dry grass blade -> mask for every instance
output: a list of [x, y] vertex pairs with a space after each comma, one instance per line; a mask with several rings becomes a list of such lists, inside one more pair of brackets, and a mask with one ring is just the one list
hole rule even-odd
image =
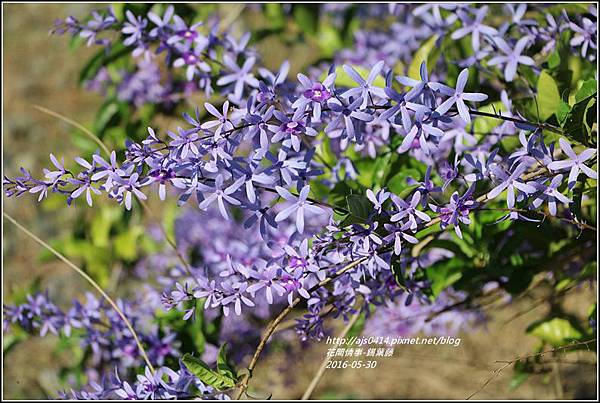
[[3, 213], [4, 217], [31, 238], [54, 255], [82, 277], [95, 288], [117, 313], [123, 321], [132, 335], [146, 364], [154, 374], [155, 370], [150, 362], [146, 352], [135, 330], [125, 315], [112, 298], [86, 273], [67, 258], [48, 244], [27, 229], [7, 213]]
[[92, 132], [80, 123], [73, 120], [67, 117], [49, 109], [38, 105], [33, 105], [34, 108], [40, 111], [49, 115], [57, 118], [77, 128], [89, 137], [100, 146], [107, 156], [110, 156], [110, 151], [102, 141]]

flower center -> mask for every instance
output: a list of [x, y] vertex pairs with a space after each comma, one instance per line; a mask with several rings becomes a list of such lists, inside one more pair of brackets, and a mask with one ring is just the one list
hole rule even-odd
[[306, 267], [308, 263], [307, 262], [305, 259], [296, 257], [291, 257], [290, 259], [290, 263], [289, 263], [291, 268]]
[[282, 284], [286, 291], [290, 292], [295, 290], [299, 288], [299, 282], [293, 278], [288, 276], [284, 276], [282, 279]]
[[301, 133], [303, 129], [303, 125], [299, 122], [295, 121], [291, 121], [284, 124], [281, 129], [285, 132], [289, 134], [296, 135]]
[[188, 52], [183, 55], [183, 58], [186, 64], [191, 65], [197, 64], [198, 58], [194, 53]]
[[177, 34], [181, 37], [187, 40], [192, 41], [198, 36], [198, 33], [196, 31], [192, 31], [192, 30], [187, 29], [185, 30], [179, 31]]

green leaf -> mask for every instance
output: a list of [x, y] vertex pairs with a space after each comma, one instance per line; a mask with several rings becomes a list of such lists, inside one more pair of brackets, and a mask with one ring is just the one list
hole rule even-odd
[[355, 337], [360, 336], [365, 326], [366, 321], [366, 317], [367, 311], [364, 311], [359, 314], [360, 315], [359, 317], [350, 329], [347, 335], [347, 337]]
[[[476, 134], [480, 134], [484, 136], [491, 132], [493, 129], [502, 123], [502, 120], [496, 118], [481, 116], [477, 116], [472, 123], [474, 130]], [[506, 111], [506, 107], [504, 105], [501, 101], [497, 101], [485, 105], [478, 108], [479, 111], [484, 112], [495, 114], [501, 111]]]
[[337, 51], [339, 49], [343, 47], [343, 42], [341, 38], [338, 30], [327, 22], [322, 22], [317, 33], [317, 41], [323, 57], [330, 57], [334, 55]]
[[421, 47], [417, 50], [409, 67], [408, 72], [408, 76], [416, 80], [420, 80], [420, 67], [423, 61], [427, 62], [427, 66], [430, 71], [437, 61], [440, 54], [440, 47], [436, 46], [437, 41], [439, 37], [437, 34], [431, 37], [421, 45]]
[[543, 341], [554, 346], [561, 346], [567, 344], [569, 341], [580, 338], [582, 336], [581, 332], [574, 327], [569, 320], [557, 317], [552, 319], [534, 323], [527, 328], [527, 333], [528, 333], [539, 338]]
[[95, 246], [104, 247], [109, 246], [109, 238], [111, 226], [121, 218], [122, 214], [122, 209], [113, 207], [103, 206], [100, 210], [99, 214], [95, 214], [92, 219], [90, 225], [90, 237], [92, 242]]
[[276, 30], [285, 27], [285, 19], [283, 9], [281, 4], [275, 3], [266, 3], [265, 6], [265, 15], [270, 23], [272, 29]]
[[538, 96], [537, 100], [539, 109], [540, 117], [544, 121], [557, 112], [561, 100], [558, 87], [552, 76], [545, 71], [541, 71], [537, 85], [537, 92]]
[[556, 114], [559, 124], [563, 125], [566, 120], [569, 113], [570, 113], [571, 109], [570, 105], [564, 101], [561, 100]]
[[92, 130], [96, 135], [102, 135], [111, 122], [115, 120], [118, 116], [119, 112], [119, 107], [118, 103], [112, 100], [107, 100], [100, 108], [96, 115]]
[[391, 154], [388, 154], [377, 157], [376, 159], [368, 158], [363, 158], [355, 162], [355, 166], [358, 173], [357, 179], [359, 183], [368, 188], [374, 188], [374, 190], [381, 186], [388, 170], [390, 166]]
[[116, 256], [117, 256], [125, 260], [134, 260], [138, 255], [138, 239], [144, 232], [143, 227], [139, 226], [135, 226], [130, 228], [126, 231], [117, 235], [114, 239], [114, 249]]
[[314, 34], [317, 30], [319, 19], [319, 5], [311, 4], [295, 4], [293, 7], [293, 16], [296, 22], [304, 32], [310, 34]]
[[596, 94], [597, 90], [598, 83], [594, 78], [589, 80], [585, 81], [575, 95], [575, 102], [579, 102], [591, 96]]
[[111, 6], [113, 10], [115, 16], [118, 21], [124, 21], [125, 17], [125, 9], [126, 3], [111, 3]]
[[226, 353], [227, 343], [225, 342], [219, 350], [217, 358], [217, 369], [220, 374], [225, 376], [231, 379], [237, 379], [237, 376], [235, 374], [235, 370], [229, 365], [228, 360]]
[[410, 177], [417, 180], [421, 177], [421, 173], [416, 169], [406, 169], [396, 174], [389, 179], [385, 186], [391, 192], [399, 196], [404, 190], [411, 189], [411, 193], [415, 185], [409, 185], [406, 180]]
[[456, 258], [448, 259], [435, 264], [427, 268], [427, 277], [432, 281], [431, 288], [434, 297], [437, 297], [444, 289], [452, 285], [462, 277], [462, 273], [461, 270], [468, 266], [464, 261]]
[[346, 196], [346, 198], [348, 209], [351, 215], [363, 222], [367, 220], [373, 208], [371, 203], [365, 196], [354, 194]]
[[587, 98], [576, 103], [568, 114], [563, 125], [563, 134], [567, 137], [587, 146], [591, 145], [591, 140], [589, 136], [590, 133], [586, 124], [586, 115], [589, 109], [594, 107], [596, 103], [596, 93]]
[[201, 360], [193, 356], [188, 353], [183, 356], [182, 360], [187, 369], [193, 374], [206, 384], [212, 386], [218, 390], [223, 390], [235, 387], [236, 383], [236, 379], [230, 377], [213, 370], [205, 363]]
[[348, 208], [349, 213], [344, 220], [339, 224], [343, 227], [353, 224], [364, 224], [368, 220], [369, 214], [373, 211], [373, 207], [370, 201], [364, 196], [356, 194], [351, 194], [346, 197], [346, 201]]
[[548, 59], [548, 67], [551, 69], [555, 69], [559, 67], [561, 63], [561, 59], [560, 54], [558, 50], [557, 50], [552, 53], [551, 54]]
[[518, 371], [520, 372], [515, 372], [515, 373], [510, 382], [509, 387], [512, 390], [516, 389], [521, 385], [528, 379], [530, 374], [526, 372], [524, 372]]

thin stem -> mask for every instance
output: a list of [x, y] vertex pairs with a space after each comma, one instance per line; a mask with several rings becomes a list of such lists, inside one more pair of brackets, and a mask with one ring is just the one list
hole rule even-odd
[[489, 378], [485, 381], [481, 387], [467, 397], [466, 400], [470, 399], [480, 392], [494, 379], [499, 375], [502, 370], [515, 363], [521, 361], [525, 359], [539, 357], [543, 356], [547, 354], [555, 353], [560, 351], [584, 345], [587, 346], [592, 343], [596, 342], [596, 338], [594, 338], [589, 340], [555, 348], [555, 349], [545, 351], [538, 353], [531, 354], [522, 356], [518, 356], [512, 360], [497, 360], [496, 363], [503, 363], [503, 366], [494, 370]]
[[473, 115], [492, 118], [508, 121], [515, 123], [519, 123], [525, 125], [532, 126], [551, 131], [558, 134], [562, 134], [562, 130], [552, 125], [544, 123], [535, 123], [525, 120], [507, 116], [503, 116], [500, 111], [497, 115], [492, 113], [483, 112], [475, 110], [470, 109], [469, 113]]
[[[239, 390], [236, 399], [240, 399], [243, 395], [248, 387], [249, 380], [261, 354], [265, 347], [270, 337], [279, 325], [287, 315], [302, 299], [298, 297], [292, 301], [292, 303], [282, 310], [267, 326], [248, 367], [248, 372], [243, 377], [238, 386]], [[369, 258], [365, 256], [347, 265], [331, 277], [326, 278], [308, 290], [309, 293], [313, 292], [319, 288], [328, 284], [335, 279], [340, 276], [351, 270]]]
[[[315, 389], [324, 375], [327, 365], [331, 358], [328, 354], [322, 362], [317, 373], [311, 381], [308, 387], [302, 396], [300, 400], [308, 400]], [[338, 337], [340, 340], [346, 337], [346, 336], [360, 317], [360, 311], [358, 311], [350, 320]], [[334, 348], [340, 347], [341, 343], [338, 343]]]
[[[97, 143], [105, 152], [108, 157], [111, 154], [107, 147], [100, 138], [80, 123], [76, 121], [51, 110], [38, 105], [34, 105], [35, 108], [45, 113], [62, 120], [80, 129]], [[173, 249], [189, 275], [198, 282], [196, 278], [192, 273], [191, 267], [179, 251], [174, 241], [170, 239], [164, 226], [160, 220], [155, 217], [147, 205], [143, 200], [138, 198], [140, 203], [148, 215], [157, 222], [167, 242]]]
[[[279, 315], [268, 324], [256, 350], [248, 367], [248, 372], [243, 377], [238, 386], [239, 391], [235, 399], [240, 399], [248, 387], [249, 380], [261, 354], [265, 347], [270, 337], [282, 321], [301, 300], [298, 296], [291, 304], [281, 311]], [[328, 284], [340, 276], [354, 268], [368, 259], [367, 255], [350, 263], [332, 276], [327, 278], [308, 290], [309, 294], [313, 292], [319, 288]], [[524, 176], [523, 179], [527, 180], [535, 178], [546, 172], [542, 169], [533, 172]], [[440, 222], [442, 218], [439, 216], [434, 218], [430, 221], [424, 224], [422, 230], [430, 227]], [[482, 203], [488, 201], [487, 196], [487, 192], [477, 198], [477, 201]], [[390, 248], [387, 246], [377, 252], [383, 252]]]
[[86, 273], [67, 258], [48, 244], [31, 232], [10, 215], [4, 212], [3, 216], [35, 241], [53, 254], [86, 280], [90, 284], [102, 295], [121, 318], [131, 333], [135, 341], [146, 364], [154, 374], [155, 370], [149, 359], [145, 350], [136, 332], [130, 322], [122, 311], [109, 295]]
[[548, 219], [556, 219], [568, 223], [572, 224], [580, 228], [595, 231], [597, 231], [596, 227], [590, 225], [586, 223], [580, 222], [570, 219], [564, 217], [554, 216], [550, 214], [543, 211], [531, 210], [522, 209], [518, 208], [478, 208], [475, 210], [486, 211], [502, 211], [511, 212], [532, 213], [536, 214], [541, 215]]
[[81, 130], [85, 134], [89, 137], [100, 146], [107, 156], [110, 156], [110, 151], [102, 141], [92, 132], [80, 123], [73, 120], [67, 117], [49, 109], [38, 105], [33, 105], [34, 108], [42, 112], [57, 118]]

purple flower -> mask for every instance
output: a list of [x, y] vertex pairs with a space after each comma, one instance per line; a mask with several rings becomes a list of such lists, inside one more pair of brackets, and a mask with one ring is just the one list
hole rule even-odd
[[460, 196], [458, 192], [453, 193], [448, 204], [442, 207], [430, 205], [431, 209], [440, 215], [440, 226], [443, 230], [449, 225], [453, 225], [457, 236], [462, 239], [462, 233], [459, 224], [461, 222], [468, 225], [471, 223], [469, 216], [470, 211], [478, 206], [478, 202], [474, 200], [472, 195], [476, 186], [472, 185], [465, 193], [464, 195]]
[[427, 140], [432, 136], [438, 139], [443, 137], [444, 133], [442, 130], [430, 123], [426, 123], [418, 119], [422, 119], [417, 116], [417, 120], [410, 130], [406, 135], [397, 150], [399, 153], [403, 153], [409, 150], [415, 146], [415, 141], [418, 141], [418, 145], [426, 155], [429, 155], [434, 147], [429, 144]]
[[467, 93], [463, 92], [467, 82], [469, 73], [467, 69], [463, 69], [457, 78], [456, 89], [452, 90], [445, 86], [436, 84], [431, 84], [432, 88], [441, 91], [444, 95], [451, 96], [435, 109], [441, 115], [445, 114], [455, 103], [460, 116], [467, 124], [471, 122], [469, 110], [464, 101], [465, 100], [475, 102], [483, 101], [489, 97], [487, 95], [480, 93]]
[[180, 17], [176, 15], [173, 16], [174, 22], [172, 27], [174, 34], [169, 37], [166, 44], [173, 45], [178, 44], [183, 41], [185, 43], [190, 44], [198, 40], [202, 41], [206, 41], [206, 38], [204, 38], [197, 32], [197, 28], [203, 24], [203, 22], [199, 22], [192, 25], [188, 27], [184, 20]]
[[312, 105], [312, 116], [314, 121], [316, 122], [320, 121], [322, 109], [322, 104], [327, 102], [332, 96], [331, 86], [334, 84], [336, 77], [336, 73], [330, 73], [322, 83], [314, 82], [304, 75], [300, 73], [297, 77], [302, 86], [302, 95], [292, 104], [292, 108], [296, 109], [294, 116], [294, 120], [299, 120], [304, 113], [308, 105]]
[[128, 382], [123, 382], [121, 388], [115, 390], [115, 393], [121, 398], [125, 400], [139, 400], [143, 397], [138, 396], [138, 394], [136, 393]]
[[227, 283], [223, 284], [225, 291], [231, 294], [223, 298], [220, 302], [223, 308], [223, 312], [225, 316], [229, 316], [229, 305], [233, 303], [235, 314], [239, 316], [242, 312], [242, 303], [247, 306], [251, 307], [255, 306], [254, 302], [244, 295], [248, 287], [248, 283], [238, 283], [233, 286], [229, 286]]
[[382, 213], [383, 203], [390, 197], [390, 193], [382, 189], [378, 191], [376, 196], [374, 193], [371, 189], [367, 189], [366, 191], [366, 195], [369, 200], [373, 203], [374, 207], [374, 208], [378, 213]]
[[[399, 83], [405, 86], [412, 87], [412, 90], [408, 93], [404, 95], [404, 99], [407, 101], [410, 93], [410, 99], [414, 98], [412, 94], [418, 95], [422, 98], [423, 108], [434, 108], [436, 103], [436, 96], [434, 92], [435, 91], [442, 87], [452, 92], [452, 89], [442, 84], [430, 80], [427, 68], [426, 61], [423, 61], [420, 66], [420, 81], [406, 76], [397, 76], [396, 79]], [[387, 91], [385, 92], [393, 99], [395, 99]], [[387, 87], [391, 87], [391, 83], [389, 83]], [[418, 105], [418, 103], [410, 105]]]
[[427, 222], [431, 221], [431, 219], [428, 215], [421, 211], [417, 210], [421, 197], [420, 192], [414, 192], [410, 202], [408, 203], [399, 197], [393, 194], [391, 196], [394, 204], [398, 210], [391, 218], [391, 222], [397, 222], [407, 218], [410, 225], [410, 230], [415, 230], [417, 227], [417, 217], [420, 221]]
[[386, 120], [395, 116], [400, 112], [401, 122], [405, 131], [410, 131], [412, 126], [409, 110], [415, 111], [418, 114], [423, 114], [430, 110], [426, 106], [415, 103], [409, 101], [419, 95], [421, 88], [418, 84], [412, 90], [405, 94], [400, 94], [391, 88], [391, 82], [384, 90], [389, 99], [395, 101], [397, 104], [392, 106], [380, 115], [380, 119]]
[[101, 195], [101, 191], [94, 187], [91, 180], [90, 175], [94, 168], [90, 163], [78, 157], [76, 160], [79, 164], [88, 170], [87, 172], [83, 172], [78, 175], [76, 179], [69, 179], [70, 183], [78, 187], [70, 195], [71, 199], [75, 199], [85, 192], [86, 194], [86, 200], [88, 205], [92, 207], [92, 200], [91, 191], [97, 195]]
[[309, 203], [307, 200], [310, 190], [309, 184], [301, 189], [299, 196], [296, 196], [292, 194], [285, 188], [278, 186], [276, 188], [277, 193], [286, 200], [294, 203], [280, 212], [276, 215], [275, 220], [277, 222], [283, 221], [295, 212], [296, 214], [296, 227], [299, 233], [304, 233], [304, 224], [305, 220], [304, 215], [306, 210], [312, 214], [320, 214], [324, 213], [323, 209], [314, 205]]
[[[83, 38], [87, 38], [87, 45], [88, 47], [95, 43], [101, 45], [105, 45], [111, 43], [107, 40], [101, 39], [97, 39], [97, 34], [107, 29], [117, 22], [116, 18], [110, 8], [106, 16], [96, 11], [92, 11], [92, 19], [88, 21], [85, 25], [81, 27], [81, 30], [78, 35]], [[68, 17], [66, 23], [72, 29], [76, 20], [71, 17]]]
[[513, 81], [517, 70], [518, 64], [532, 66], [536, 63], [532, 58], [521, 54], [530, 41], [529, 37], [526, 36], [521, 38], [512, 49], [502, 37], [495, 37], [494, 41], [496, 44], [505, 55], [495, 56], [488, 61], [488, 66], [504, 65], [504, 72], [505, 80], [509, 82]]
[[152, 37], [157, 37], [162, 29], [167, 29], [174, 14], [174, 7], [171, 5], [167, 7], [162, 18], [155, 13], [150, 11], [147, 15], [148, 19], [154, 23], [157, 26], [148, 33]]
[[[584, 17], [582, 20], [582, 25], [581, 27], [572, 22], [568, 23], [570, 28], [575, 34], [570, 41], [570, 45], [573, 47], [577, 47], [581, 46], [581, 54], [584, 58], [587, 56], [588, 48], [596, 49], [597, 47], [596, 41], [597, 35], [596, 33], [597, 29], [597, 22], [593, 22], [588, 18]], [[590, 60], [595, 60], [595, 52], [590, 55]]]
[[297, 292], [301, 296], [306, 299], [310, 299], [310, 295], [304, 285], [302, 280], [294, 276], [288, 274], [284, 274], [280, 279], [280, 283], [288, 293], [288, 301], [290, 305], [292, 305], [294, 296], [294, 292]]
[[390, 224], [384, 224], [385, 229], [390, 233], [384, 239], [385, 242], [388, 243], [394, 240], [394, 255], [400, 255], [402, 251], [402, 238], [412, 244], [418, 244], [418, 239], [411, 235], [406, 232], [411, 226], [411, 222], [407, 222], [402, 225], [398, 226]]
[[435, 185], [431, 178], [431, 173], [432, 167], [431, 165], [427, 167], [423, 182], [418, 182], [412, 178], [407, 178], [407, 183], [410, 185], [420, 185], [415, 191], [421, 195], [421, 204], [424, 209], [427, 205], [427, 198], [433, 193], [437, 193], [442, 191], [441, 187]]
[[366, 81], [359, 74], [352, 66], [347, 65], [343, 65], [344, 70], [360, 87], [350, 89], [343, 93], [341, 97], [348, 98], [353, 97], [356, 99], [361, 99], [361, 103], [360, 108], [363, 109], [367, 106], [371, 94], [385, 99], [386, 97], [385, 91], [382, 88], [373, 86], [374, 81], [384, 67], [384, 61], [382, 60], [377, 62], [370, 71]]
[[239, 179], [223, 190], [223, 176], [219, 174], [215, 179], [214, 184], [214, 188], [211, 189], [210, 195], [203, 200], [199, 205], [199, 209], [205, 210], [216, 200], [218, 204], [219, 210], [223, 218], [227, 220], [229, 219], [225, 205], [225, 201], [233, 205], [240, 205], [240, 201], [231, 196], [230, 195], [236, 192], [242, 185], [244, 181], [244, 177]]
[[138, 385], [136, 391], [137, 394], [144, 400], [149, 398], [153, 400], [163, 397], [159, 395], [161, 389], [165, 388], [166, 390], [167, 386], [166, 383], [163, 381], [161, 371], [157, 371], [154, 375], [147, 366], [146, 366], [144, 375], [137, 375]]
[[487, 199], [494, 199], [505, 190], [507, 190], [507, 204], [509, 209], [514, 208], [515, 202], [515, 195], [518, 191], [514, 190], [517, 189], [527, 194], [532, 194], [536, 192], [536, 188], [523, 182], [519, 177], [522, 175], [527, 168], [526, 164], [521, 163], [515, 168], [513, 172], [509, 174], [503, 171], [503, 170], [494, 164], [491, 168], [492, 174], [501, 181], [500, 184], [487, 193]]
[[488, 11], [488, 6], [484, 6], [475, 11], [475, 18], [471, 18], [465, 13], [459, 13], [459, 14], [463, 27], [453, 32], [451, 38], [455, 40], [459, 39], [469, 34], [471, 35], [471, 41], [472, 47], [475, 53], [479, 52], [481, 39], [480, 38], [480, 34], [491, 36], [495, 35], [498, 31], [495, 29], [482, 23]]
[[121, 174], [125, 174], [118, 167], [116, 152], [112, 151], [109, 159], [110, 163], [104, 160], [100, 155], [96, 154], [93, 155], [93, 160], [95, 164], [99, 165], [101, 169], [94, 173], [91, 177], [91, 181], [97, 181], [104, 178], [105, 182], [104, 188], [109, 191], [112, 187], [112, 182], [114, 178], [118, 178]]
[[276, 143], [285, 139], [284, 144], [289, 146], [291, 142], [291, 146], [296, 152], [300, 151], [301, 136], [304, 135], [315, 136], [318, 134], [316, 130], [309, 126], [307, 126], [303, 119], [296, 120], [288, 118], [287, 115], [275, 110], [274, 115], [281, 123], [279, 126], [273, 125], [268, 125], [270, 130], [275, 133], [271, 139], [271, 142]]
[[204, 49], [203, 44], [195, 46], [192, 51], [192, 48], [188, 48], [182, 52], [180, 57], [174, 60], [173, 66], [178, 68], [186, 66], [186, 77], [188, 81], [192, 81], [196, 75], [200, 74], [203, 72], [207, 73], [211, 71], [210, 66], [206, 62], [202, 60], [201, 55], [201, 51]]
[[541, 182], [527, 182], [539, 191], [535, 194], [534, 194], [531, 202], [531, 206], [536, 209], [540, 208], [540, 207], [545, 200], [548, 204], [548, 208], [551, 215], [555, 216], [557, 211], [557, 201], [561, 202], [565, 204], [570, 204], [571, 200], [565, 196], [557, 189], [562, 183], [563, 176], [559, 174], [553, 178], [548, 186], [547, 186]]
[[227, 55], [223, 56], [223, 63], [232, 72], [223, 76], [217, 81], [217, 85], [224, 86], [234, 83], [233, 86], [234, 87], [233, 94], [235, 100], [240, 100], [244, 89], [244, 85], [246, 84], [254, 88], [258, 88], [258, 80], [253, 76], [251, 72], [256, 60], [254, 57], [247, 58], [241, 67], [239, 67], [232, 58]]
[[126, 35], [129, 35], [123, 42], [124, 45], [129, 46], [141, 40], [145, 29], [147, 25], [148, 21], [142, 17], [136, 17], [130, 10], [126, 10], [126, 15], [128, 22], [125, 23], [121, 31]]
[[195, 131], [186, 131], [179, 127], [177, 128], [178, 134], [171, 131], [167, 131], [167, 135], [173, 139], [169, 144], [170, 147], [172, 147], [172, 153], [180, 158], [185, 159], [190, 154], [195, 155], [193, 156], [199, 155], [199, 150], [196, 143], [199, 137]]
[[265, 296], [268, 304], [273, 304], [273, 294], [274, 292], [281, 296], [285, 294], [286, 290], [283, 286], [279, 284], [277, 276], [278, 271], [277, 267], [270, 266], [268, 267], [260, 267], [259, 270], [254, 269], [250, 271], [250, 276], [258, 281], [257, 282], [247, 287], [247, 291], [253, 295], [260, 290], [264, 288], [265, 290]]
[[131, 210], [132, 198], [132, 194], [135, 194], [135, 196], [142, 200], [146, 200], [148, 198], [138, 189], [145, 184], [139, 181], [140, 178], [138, 173], [134, 173], [128, 178], [119, 178], [117, 181], [121, 184], [120, 188], [124, 194], [122, 195], [125, 206], [127, 210]]
[[50, 159], [52, 163], [57, 169], [56, 171], [51, 171], [45, 168], [43, 170], [45, 178], [52, 180], [55, 184], [67, 171], [64, 165], [64, 159], [63, 157], [59, 163], [58, 159], [52, 154], [50, 154]]
[[331, 138], [336, 138], [345, 135], [347, 138], [355, 140], [358, 144], [362, 142], [361, 132], [355, 129], [355, 123], [362, 122], [369, 122], [374, 120], [374, 115], [358, 110], [361, 103], [361, 98], [354, 100], [350, 105], [346, 105], [336, 99], [332, 99], [327, 103], [331, 110], [337, 114], [337, 116], [331, 120], [325, 128], [325, 133]]
[[207, 111], [212, 115], [218, 119], [216, 120], [209, 121], [201, 124], [201, 129], [214, 129], [214, 136], [215, 140], [221, 138], [220, 136], [224, 129], [227, 130], [233, 129], [233, 124], [229, 121], [228, 117], [229, 105], [229, 101], [225, 101], [222, 108], [222, 113], [217, 110], [214, 106], [207, 102], [204, 105]]
[[497, 147], [488, 154], [486, 153], [482, 153], [475, 157], [473, 154], [466, 154], [463, 160], [467, 162], [475, 171], [464, 176], [465, 180], [469, 182], [475, 182], [483, 179], [490, 176], [489, 175], [491, 171], [490, 168], [493, 163], [498, 151]]
[[596, 155], [596, 149], [586, 149], [578, 155], [575, 153], [568, 142], [560, 137], [559, 142], [560, 146], [563, 151], [569, 158], [568, 160], [554, 161], [548, 164], [548, 168], [552, 170], [559, 170], [571, 168], [568, 179], [568, 184], [569, 188], [573, 188], [575, 184], [580, 171], [581, 171], [587, 176], [593, 179], [597, 179], [597, 173], [583, 163], [595, 155]]

